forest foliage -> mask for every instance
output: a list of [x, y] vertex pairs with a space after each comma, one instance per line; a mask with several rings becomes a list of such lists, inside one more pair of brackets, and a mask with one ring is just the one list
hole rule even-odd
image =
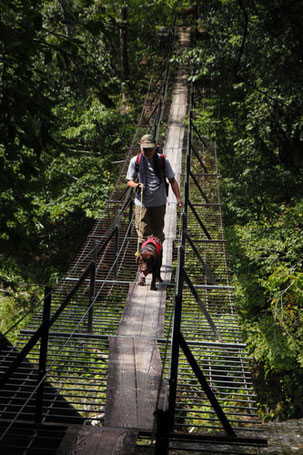
[[127, 71], [121, 71], [121, 28], [126, 26], [121, 19], [122, 1], [80, 0], [1, 0], [0, 31], [0, 164], [1, 168], [0, 199], [0, 235], [1, 329], [5, 328], [13, 314], [35, 302], [41, 294], [39, 286], [54, 284], [69, 265], [95, 219], [100, 217], [109, 190], [115, 180], [119, 160], [123, 159], [132, 137], [142, 102], [147, 89], [148, 67], [158, 45], [155, 35], [155, 24], [172, 12], [163, 1], [144, 2], [140, 0], [130, 2], [127, 21]]
[[[1, 167], [0, 236], [1, 330], [7, 328], [14, 314], [36, 302], [41, 296], [39, 284], [52, 284], [64, 272], [95, 219], [100, 215], [108, 192], [115, 179], [116, 162], [122, 159], [131, 139], [157, 46], [155, 26], [171, 24], [175, 5], [189, 5], [190, 1], [138, 0], [7, 0], [0, 0], [1, 13], [0, 18], [0, 163]], [[303, 197], [302, 104], [303, 56], [302, 29], [303, 7], [298, 0], [202, 0], [197, 3], [198, 25], [208, 30], [208, 38], [194, 43], [184, 57], [193, 69], [192, 80], [205, 97], [204, 108], [196, 108], [196, 123], [204, 137], [217, 140], [232, 275], [245, 338], [254, 362], [254, 377], [263, 418], [303, 417], [303, 318], [302, 314], [303, 294]], [[128, 67], [122, 68], [120, 50], [121, 8], [127, 5], [127, 45]]]
[[302, 417], [303, 413], [303, 286], [303, 211], [302, 85], [303, 79], [302, 52], [302, 31], [303, 4], [295, 0], [253, 1], [214, 0], [200, 3], [198, 26], [208, 29], [209, 39], [197, 42], [188, 55], [194, 64], [193, 80], [198, 88], [211, 87], [212, 93], [205, 101], [205, 109], [196, 109], [197, 124], [206, 138], [217, 139], [226, 229], [232, 273], [232, 282], [236, 288], [236, 297], [242, 321], [243, 332], [254, 362], [254, 379], [264, 419], [273, 418]]

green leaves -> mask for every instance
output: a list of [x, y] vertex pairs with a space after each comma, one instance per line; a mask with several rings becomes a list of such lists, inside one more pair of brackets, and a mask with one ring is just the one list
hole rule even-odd
[[[196, 111], [196, 124], [203, 137], [217, 140], [225, 215], [234, 284], [236, 288], [236, 298], [243, 321], [243, 328], [255, 363], [256, 387], [264, 416], [287, 418], [302, 415], [302, 362], [303, 342], [302, 317], [303, 299], [302, 292], [303, 214], [302, 95], [302, 37], [298, 32], [298, 23], [303, 11], [299, 2], [283, 2], [278, 0], [270, 4], [262, 0], [243, 3], [243, 8], [239, 8], [239, 3], [227, 0], [202, 4], [200, 21], [208, 28], [211, 40], [197, 43], [189, 53], [195, 68], [193, 79], [199, 87], [204, 87], [204, 107]], [[207, 76], [211, 83], [212, 93], [207, 92]], [[292, 384], [296, 384], [298, 393], [293, 393]]]
[[[289, 411], [286, 396], [293, 404], [291, 416], [296, 416], [300, 406], [297, 397], [293, 396], [289, 379], [290, 371], [295, 381], [296, 373], [298, 378], [302, 367], [303, 335], [303, 293], [302, 289], [303, 279], [302, 256], [303, 251], [302, 218], [302, 202], [297, 203], [293, 201], [293, 205], [281, 207], [270, 220], [264, 219], [258, 222], [251, 221], [242, 225], [234, 225], [229, 229], [228, 242], [234, 274], [233, 281], [236, 287], [236, 297], [243, 320], [243, 326], [250, 351], [258, 366], [264, 368], [264, 379], [267, 389], [271, 387], [270, 382], [276, 377], [281, 375], [281, 390], [271, 389], [267, 390], [265, 400], [272, 401], [273, 411], [273, 416], [287, 417]], [[261, 399], [262, 391], [257, 389]]]
[[109, 188], [115, 176], [117, 168], [112, 165], [113, 157], [119, 159], [132, 134], [131, 116], [119, 114], [121, 87], [115, 71], [115, 55], [114, 48], [118, 49], [117, 32], [112, 33], [116, 23], [113, 15], [95, 1], [59, 2], [52, 0], [15, 0], [8, 2], [3, 2], [0, 21], [1, 59], [0, 161], [2, 172], [0, 187], [0, 246], [4, 255], [0, 262], [4, 271], [9, 260], [16, 263], [16, 276], [20, 273], [23, 278], [48, 283], [50, 278], [63, 271], [90, 227], [92, 218], [99, 216]]

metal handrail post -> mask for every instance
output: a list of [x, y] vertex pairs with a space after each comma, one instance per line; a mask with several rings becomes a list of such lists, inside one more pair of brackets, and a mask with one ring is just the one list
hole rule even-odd
[[42, 417], [43, 407], [44, 389], [46, 372], [47, 352], [48, 346], [49, 326], [51, 303], [51, 295], [52, 289], [49, 287], [45, 287], [45, 294], [43, 312], [43, 322], [44, 326], [43, 331], [41, 336], [40, 349], [39, 365], [38, 369], [37, 382], [38, 384], [36, 396], [36, 400], [35, 419], [36, 423], [41, 423]]
[[158, 409], [155, 414], [156, 414], [157, 427], [156, 434], [155, 455], [167, 455], [169, 447], [169, 411], [165, 410]]
[[[177, 328], [177, 321], [175, 321], [174, 334], [172, 340], [171, 370], [170, 378], [169, 383], [169, 402], [170, 424], [170, 431], [173, 432], [174, 428], [175, 413], [176, 403], [177, 381], [178, 368], [179, 352], [179, 345], [177, 335], [180, 329], [179, 323]], [[179, 312], [177, 313], [180, 314], [180, 310], [182, 307], [182, 297], [177, 297], [176, 295], [175, 302], [175, 312]]]
[[[171, 370], [169, 382], [169, 427], [171, 433], [174, 429], [175, 419], [176, 406], [177, 384], [178, 375], [179, 353], [180, 348], [179, 341], [179, 336], [181, 329], [182, 304], [183, 298], [182, 294], [183, 290], [183, 284], [184, 280], [183, 273], [183, 267], [179, 267], [178, 280], [178, 289], [175, 298], [175, 308], [173, 328], [172, 342], [171, 363]], [[184, 261], [184, 250], [183, 246], [180, 246], [179, 251], [180, 259], [179, 257], [179, 262]]]
[[160, 127], [161, 120], [162, 104], [162, 100], [160, 96], [160, 98], [158, 108], [158, 109], [155, 116], [155, 137], [157, 136], [157, 132]]
[[119, 210], [118, 212], [117, 221], [115, 229], [115, 247], [114, 272], [114, 278], [117, 279], [118, 273], [118, 256], [119, 238], [119, 232], [120, 216], [121, 214]]
[[90, 277], [90, 282], [89, 301], [88, 322], [87, 330], [89, 334], [90, 333], [91, 333], [93, 329], [93, 310], [95, 294], [96, 269], [97, 261], [97, 245], [95, 241], [95, 246], [92, 253], [92, 261]]
[[189, 178], [190, 170], [191, 148], [191, 119], [192, 113], [190, 108], [190, 113], [188, 123], [187, 146], [187, 150], [186, 171], [184, 187], [184, 207], [182, 215], [181, 244], [179, 250], [179, 255], [177, 275], [177, 283], [175, 301], [174, 319], [173, 326], [171, 360], [171, 370], [169, 384], [169, 408], [170, 432], [173, 432], [175, 423], [176, 398], [179, 356], [180, 345], [179, 342], [181, 330], [182, 304], [183, 298], [184, 276], [185, 248], [187, 229], [187, 213], [189, 197]]
[[[186, 168], [185, 189], [184, 187], [185, 192], [184, 196], [185, 202], [185, 211], [187, 214], [187, 208], [189, 200], [189, 188], [190, 184], [191, 162], [192, 140], [192, 129], [191, 131], [192, 123], [192, 117], [193, 115], [191, 107], [191, 100], [190, 103], [190, 110], [188, 122], [187, 146]], [[191, 97], [192, 99], [192, 94]]]
[[[131, 226], [133, 216], [133, 212], [134, 208], [133, 209], [134, 204], [133, 197], [133, 188], [131, 191], [131, 200], [129, 206], [129, 220], [128, 225]], [[131, 228], [129, 228], [128, 233], [129, 237], [131, 234]]]

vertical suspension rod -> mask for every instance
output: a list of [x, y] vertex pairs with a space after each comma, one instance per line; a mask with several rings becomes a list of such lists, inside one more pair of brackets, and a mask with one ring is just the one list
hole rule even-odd
[[51, 295], [52, 289], [46, 286], [45, 291], [44, 305], [43, 312], [43, 320], [44, 326], [43, 331], [41, 336], [40, 349], [40, 354], [38, 372], [37, 378], [38, 386], [36, 396], [36, 400], [35, 419], [36, 423], [41, 423], [43, 410], [44, 388], [45, 378], [46, 372], [47, 352], [48, 346], [49, 324], [51, 304]]
[[177, 394], [178, 369], [179, 359], [181, 324], [182, 312], [182, 305], [184, 281], [185, 246], [187, 230], [187, 215], [189, 196], [190, 170], [191, 162], [191, 132], [192, 110], [192, 101], [193, 97], [192, 86], [191, 88], [189, 107], [189, 115], [187, 139], [186, 170], [184, 188], [184, 207], [182, 215], [181, 240], [181, 245], [179, 249], [179, 257], [177, 275], [177, 282], [175, 300], [175, 310], [173, 326], [172, 341], [171, 363], [171, 367], [169, 395], [169, 406], [170, 432], [173, 432], [175, 424], [176, 396]]

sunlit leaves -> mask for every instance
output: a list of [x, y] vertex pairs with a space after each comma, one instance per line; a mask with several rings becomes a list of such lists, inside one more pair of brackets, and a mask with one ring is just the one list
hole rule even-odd
[[[299, 2], [265, 1], [243, 2], [248, 21], [245, 37], [245, 16], [238, 3], [226, 0], [202, 4], [200, 18], [208, 27], [212, 39], [197, 44], [189, 53], [194, 64], [194, 79], [200, 87], [209, 88], [204, 82], [207, 75], [211, 81], [212, 92], [204, 101], [204, 109], [196, 111], [196, 124], [204, 137], [217, 140], [222, 180], [222, 193], [225, 204], [225, 223], [227, 228], [233, 276], [239, 308], [251, 352], [256, 361], [255, 370], [257, 388], [265, 416], [282, 417], [302, 415], [302, 399], [301, 375], [303, 345], [302, 316], [302, 255], [303, 251], [302, 214], [303, 181], [302, 128], [302, 36], [298, 32], [302, 24], [302, 6]], [[298, 394], [294, 393], [292, 384], [296, 384]]]
[[[4, 268], [9, 261], [19, 262], [21, 272], [26, 280], [30, 277], [42, 281], [53, 275], [53, 264], [62, 271], [66, 266], [65, 261], [74, 254], [73, 249], [90, 226], [89, 219], [99, 216], [108, 190], [114, 177], [113, 156], [117, 157], [124, 152], [124, 143], [128, 143], [132, 130], [129, 126], [130, 118], [119, 113], [120, 84], [115, 69], [115, 57], [117, 53], [112, 50], [117, 44], [118, 29], [114, 15], [98, 2], [81, 0], [74, 2], [52, 0], [48, 1], [26, 0], [22, 1], [3, 2], [0, 21], [1, 53], [1, 74], [0, 161], [2, 170], [0, 203], [1, 249], [9, 258], [0, 262]], [[35, 257], [39, 257], [39, 267], [34, 267]], [[74, 231], [78, 233], [78, 240], [69, 234]], [[64, 259], [60, 262], [59, 251], [64, 252]], [[22, 260], [25, 256], [27, 263], [25, 268]]]

